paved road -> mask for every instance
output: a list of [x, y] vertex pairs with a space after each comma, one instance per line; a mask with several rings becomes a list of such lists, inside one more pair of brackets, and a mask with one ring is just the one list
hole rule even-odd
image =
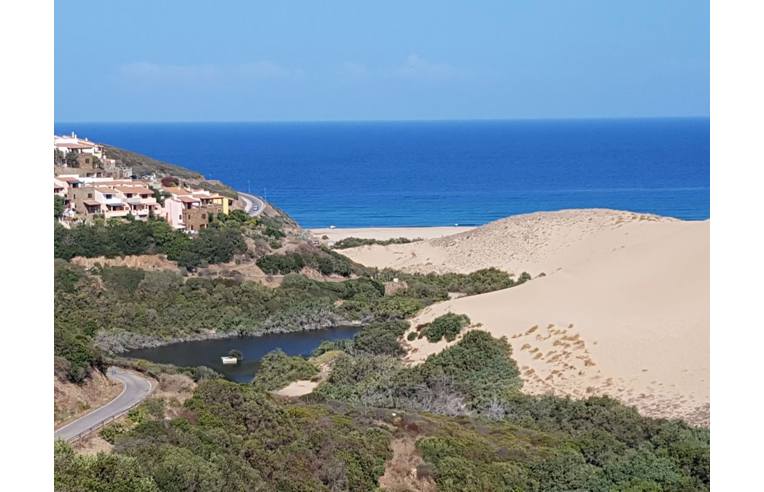
[[56, 439], [70, 440], [87, 432], [92, 428], [113, 417], [122, 414], [147, 397], [152, 391], [151, 383], [148, 379], [133, 372], [111, 366], [107, 371], [107, 375], [110, 379], [121, 382], [124, 387], [121, 393], [110, 402], [71, 422], [55, 431], [54, 435]]
[[245, 211], [252, 216], [255, 217], [259, 215], [264, 212], [265, 206], [265, 202], [260, 198], [256, 196], [250, 194], [239, 192], [239, 195], [246, 204]]

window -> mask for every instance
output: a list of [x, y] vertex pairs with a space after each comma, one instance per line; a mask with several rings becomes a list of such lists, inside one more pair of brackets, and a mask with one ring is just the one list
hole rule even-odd
[[93, 198], [93, 194], [92, 193], [88, 193], [87, 195], [87, 199], [88, 198], [92, 199]]

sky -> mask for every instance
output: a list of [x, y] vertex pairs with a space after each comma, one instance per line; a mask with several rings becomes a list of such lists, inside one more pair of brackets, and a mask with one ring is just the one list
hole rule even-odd
[[673, 117], [709, 115], [709, 8], [707, 0], [514, 0], [470, 2], [391, 0], [374, 2], [350, 1], [123, 1], [81, 0], [55, 3], [55, 119], [59, 122], [414, 120], [475, 119]]

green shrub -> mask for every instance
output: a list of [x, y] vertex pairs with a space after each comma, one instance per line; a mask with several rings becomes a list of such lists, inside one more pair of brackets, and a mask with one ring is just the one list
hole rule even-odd
[[389, 322], [374, 323], [364, 327], [354, 336], [353, 343], [354, 350], [371, 354], [380, 355], [403, 355], [404, 351], [399, 342], [399, 338], [401, 337], [408, 327], [408, 322], [402, 321], [387, 321]]
[[113, 445], [116, 442], [117, 438], [125, 434], [128, 430], [127, 426], [123, 422], [115, 421], [103, 427], [99, 432], [99, 434], [104, 440]]
[[271, 255], [266, 255], [257, 260], [256, 264], [262, 271], [268, 274], [283, 274], [300, 271], [305, 265], [305, 263], [301, 255], [294, 253], [287, 253], [289, 254]]
[[143, 270], [125, 267], [105, 267], [100, 272], [100, 276], [104, 281], [108, 288], [112, 289], [120, 293], [129, 293], [135, 291], [144, 279], [146, 272]]
[[460, 314], [447, 313], [436, 318], [420, 332], [420, 337], [426, 337], [430, 343], [438, 342], [444, 338], [450, 342], [456, 339], [457, 335], [461, 332], [462, 329], [470, 324], [470, 319], [466, 315]]
[[381, 319], [404, 319], [413, 316], [425, 306], [424, 302], [416, 298], [395, 295], [383, 298], [376, 304], [372, 308], [374, 315]]
[[333, 249], [345, 249], [367, 245], [380, 245], [401, 244], [405, 244], [423, 240], [421, 239], [410, 239], [402, 237], [384, 240], [359, 238], [353, 237], [347, 237], [335, 242], [332, 246]]
[[63, 197], [54, 194], [54, 219], [62, 218], [65, 207], [65, 201]]
[[55, 445], [54, 489], [63, 492], [96, 492], [103, 491], [126, 492], [152, 492], [160, 490], [152, 478], [147, 475], [137, 459], [118, 454], [100, 453], [94, 456], [75, 454], [70, 445], [62, 441], [57, 441]]

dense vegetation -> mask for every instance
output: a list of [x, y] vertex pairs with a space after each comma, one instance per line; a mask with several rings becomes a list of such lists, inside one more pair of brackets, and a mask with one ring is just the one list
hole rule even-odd
[[82, 225], [68, 229], [56, 223], [54, 237], [54, 257], [68, 260], [76, 256], [91, 257], [111, 257], [129, 255], [154, 254], [165, 254], [169, 259], [177, 261], [179, 265], [191, 269], [208, 264], [229, 262], [235, 255], [246, 252], [246, 245], [239, 229], [237, 220], [226, 219], [215, 222], [192, 237], [178, 230], [174, 230], [164, 221], [151, 219], [147, 221], [129, 220], [118, 220], [96, 223], [92, 225]]
[[[398, 358], [355, 349], [355, 342], [343, 345], [345, 352], [336, 360], [330, 378], [304, 402], [276, 401], [257, 385], [240, 385], [212, 379], [202, 382], [179, 416], [166, 420], [157, 405], [135, 413], [128, 427], [109, 432], [115, 446], [113, 455], [75, 456], [67, 445], [56, 445], [56, 489], [65, 491], [74, 490], [376, 490], [395, 439], [413, 439], [423, 462], [414, 469], [419, 480], [433, 480], [440, 491], [486, 490], [551, 491], [667, 490], [688, 491], [709, 490], [709, 431], [691, 428], [681, 423], [646, 418], [608, 398], [591, 398], [583, 402], [553, 397], [528, 397], [518, 392], [520, 380], [506, 340], [495, 340], [483, 331], [470, 331], [455, 345], [415, 367], [404, 367]], [[291, 373], [289, 365], [278, 365]]]
[[429, 342], [437, 342], [444, 338], [450, 342], [456, 339], [462, 329], [470, 324], [470, 319], [466, 315], [460, 314], [447, 313], [434, 319], [432, 322], [424, 326], [420, 327], [419, 337], [426, 337]]
[[368, 238], [347, 237], [335, 242], [332, 246], [333, 249], [346, 249], [360, 246], [371, 245], [405, 244], [413, 242], [421, 241], [421, 239], [409, 239], [404, 237], [394, 238], [383, 240]]
[[523, 272], [516, 280], [512, 274], [493, 268], [486, 268], [468, 274], [452, 273], [439, 274], [433, 273], [426, 274], [412, 273], [407, 273], [389, 269], [385, 269], [374, 273], [374, 278], [381, 281], [389, 281], [396, 278], [401, 282], [406, 282], [408, 292], [420, 292], [419, 298], [425, 294], [429, 297], [436, 297], [440, 300], [446, 299], [449, 292], [460, 293], [468, 295], [475, 295], [517, 286], [531, 279], [529, 273]]
[[406, 427], [420, 428], [417, 446], [426, 463], [420, 472], [432, 475], [440, 490], [707, 490], [709, 478], [709, 436], [707, 430], [691, 428], [682, 423], [643, 418], [636, 411], [605, 397], [579, 401], [555, 397], [531, 397], [519, 393], [520, 378], [507, 341], [493, 339], [486, 332], [472, 331], [454, 346], [430, 358], [422, 365], [407, 368], [395, 357], [364, 354], [350, 349], [336, 362], [330, 378], [319, 388], [315, 397], [330, 401], [340, 400], [361, 407], [384, 407], [417, 413], [424, 411], [451, 417], [470, 416], [469, 420], [407, 416], [414, 422]]
[[349, 277], [353, 271], [353, 264], [349, 259], [330, 250], [323, 248], [317, 251], [300, 251], [282, 254], [267, 255], [257, 260], [257, 264], [265, 273], [272, 274], [284, 274], [298, 272], [307, 266], [316, 270], [325, 275], [332, 275], [334, 274]]
[[54, 194], [54, 219], [62, 218], [65, 208], [65, 201], [63, 197]]
[[[364, 332], [366, 339], [359, 342], [359, 347], [366, 345], [372, 353], [384, 346], [383, 352], [393, 356], [401, 351], [396, 341], [406, 328], [399, 328], [387, 333], [374, 323], [408, 318], [427, 305], [447, 298], [451, 289], [478, 291], [518, 284], [509, 275], [498, 271], [481, 271], [466, 275], [432, 275], [401, 274], [409, 286], [386, 296], [384, 284], [367, 276], [336, 282], [315, 281], [298, 274], [287, 274], [279, 288], [267, 288], [257, 283], [225, 278], [188, 278], [170, 271], [147, 271], [122, 267], [94, 268], [88, 271], [58, 259], [55, 265], [55, 352], [62, 360], [70, 379], [80, 381], [86, 376], [88, 368], [102, 365], [100, 353], [94, 344], [114, 353], [163, 340], [185, 339], [204, 336], [210, 330], [236, 335], [291, 331], [320, 328], [353, 322], [373, 323]], [[94, 237], [93, 241], [77, 240], [74, 244], [81, 248], [88, 248], [89, 255], [118, 250], [129, 252], [138, 243], [138, 249], [165, 243], [162, 234], [150, 231], [167, 232], [159, 222], [131, 222], [72, 229], [86, 231]], [[221, 243], [201, 234], [197, 239], [185, 238], [211, 259], [220, 254]], [[370, 273], [380, 279], [390, 278], [396, 272], [386, 271]], [[225, 231], [234, 226], [224, 225], [209, 231]], [[134, 231], [141, 241], [128, 240]]]
[[202, 383], [185, 406], [185, 414], [169, 421], [157, 418], [148, 419], [125, 434], [115, 436], [115, 452], [112, 456], [84, 457], [74, 456], [67, 445], [59, 444], [56, 449], [56, 491], [112, 490], [231, 491], [269, 490], [290, 491], [374, 490], [385, 463], [392, 455], [389, 447], [391, 432], [361, 413], [340, 410], [320, 405], [281, 405], [255, 387], [215, 380]]
[[482, 412], [490, 407], [495, 397], [512, 394], [520, 387], [519, 371], [510, 356], [510, 348], [506, 340], [494, 340], [486, 332], [474, 331], [466, 334], [462, 340], [453, 347], [430, 358], [423, 364], [411, 367], [405, 366], [398, 358], [382, 352], [365, 353], [352, 348], [342, 357], [337, 359], [331, 374], [325, 383], [317, 389], [317, 394], [332, 400], [340, 400], [360, 405], [410, 409], [453, 415]]

